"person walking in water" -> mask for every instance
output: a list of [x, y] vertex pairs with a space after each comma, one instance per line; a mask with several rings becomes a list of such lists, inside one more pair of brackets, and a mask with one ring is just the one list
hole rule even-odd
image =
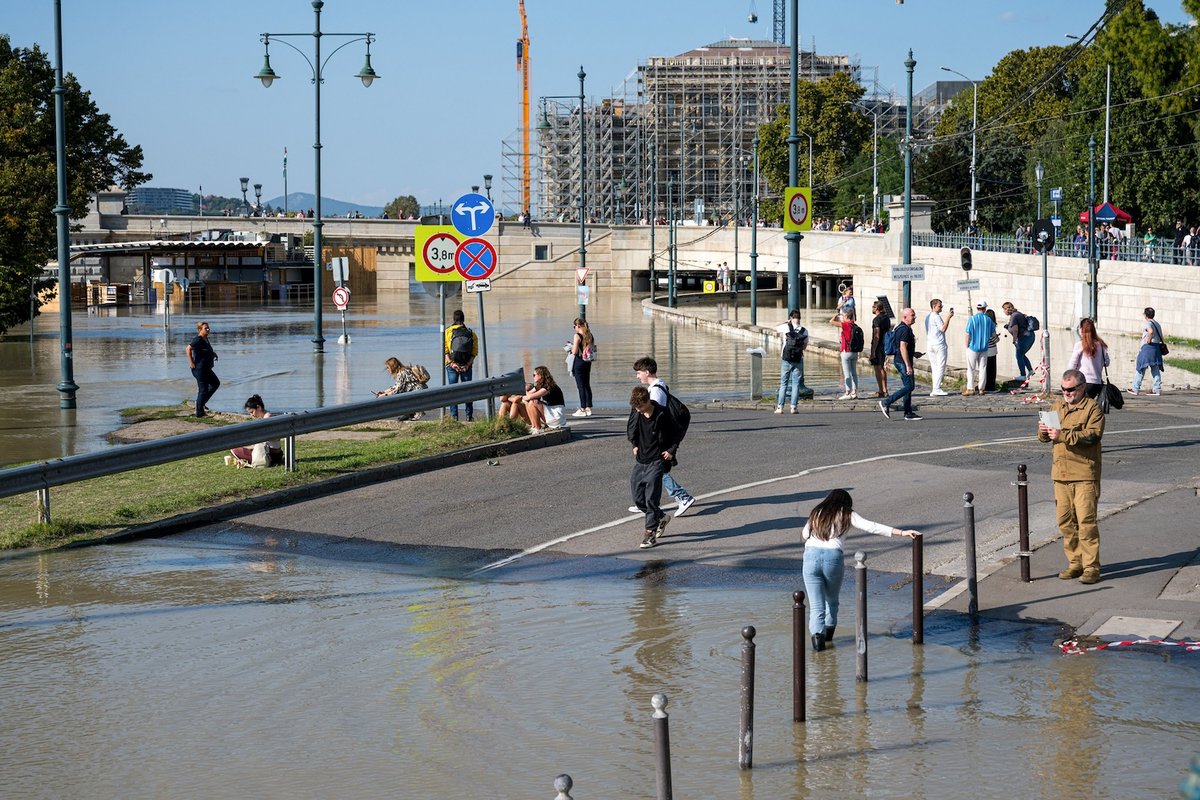
[[836, 628], [840, 593], [844, 572], [843, 537], [852, 528], [884, 536], [913, 537], [920, 535], [916, 530], [894, 528], [865, 519], [855, 512], [850, 494], [842, 489], [835, 489], [810, 512], [801, 534], [804, 542], [802, 574], [810, 605], [809, 627], [814, 651], [823, 651], [827, 643], [831, 642]]

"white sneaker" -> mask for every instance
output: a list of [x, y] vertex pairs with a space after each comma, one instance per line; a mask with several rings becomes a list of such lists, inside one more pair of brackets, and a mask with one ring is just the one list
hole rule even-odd
[[837, 398], [840, 400], [846, 400], [851, 399], [851, 395], [850, 393], [846, 393]]
[[674, 517], [681, 517], [694, 503], [696, 499], [690, 496], [679, 502], [677, 510], [674, 513]]
[[635, 505], [631, 505], [628, 509], [629, 512], [634, 513], [642, 513], [640, 509]]
[[934, 396], [946, 396], [949, 394], [945, 391], [940, 389], [935, 389], [931, 391], [929, 396], [933, 397]]
[[783, 408], [781, 405], [775, 407], [774, 412], [776, 414], [782, 414], [783, 412]]
[[588, 411], [587, 413], [584, 409], [580, 409], [572, 414], [572, 417], [579, 418], [589, 416]]
[[586, 408], [585, 414], [587, 417], [591, 417], [593, 413], [591, 408], [587, 409]]

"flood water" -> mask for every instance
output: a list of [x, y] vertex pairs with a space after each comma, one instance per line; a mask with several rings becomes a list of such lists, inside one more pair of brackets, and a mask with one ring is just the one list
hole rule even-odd
[[[482, 582], [424, 575], [408, 554], [381, 546], [323, 545], [318, 558], [301, 542], [234, 532], [208, 540], [190, 536], [0, 560], [0, 767], [6, 797], [330, 798], [553, 797], [553, 777], [564, 772], [574, 777], [576, 798], [654, 797], [651, 695], [668, 694], [676, 798], [1102, 798], [1171, 796], [1200, 740], [1194, 700], [1200, 687], [1194, 654], [1110, 651], [1065, 657], [1049, 646], [1054, 630], [994, 622], [973, 633], [959, 617], [930, 617], [921, 648], [911, 645], [907, 587], [896, 591], [893, 576], [871, 582], [868, 684], [856, 683], [852, 599], [843, 596], [843, 631], [834, 648], [808, 658], [808, 723], [791, 723], [790, 588], [716, 570], [700, 583], [653, 563], [627, 578], [560, 579], [533, 583]], [[737, 768], [738, 690], [743, 624], [757, 626], [754, 770]]]
[[[392, 385], [383, 364], [389, 356], [426, 365], [438, 384], [441, 359], [438, 298], [419, 291], [376, 302], [353, 302], [346, 318], [351, 344], [340, 346], [341, 319], [332, 307], [324, 311], [325, 354], [312, 353], [313, 311], [308, 307], [212, 307], [172, 312], [169, 331], [164, 331], [162, 316], [142, 308], [73, 314], [74, 378], [79, 387], [76, 411], [62, 411], [58, 408], [60, 371], [57, 314], [43, 315], [36, 322], [32, 343], [25, 325], [0, 339], [0, 465], [60, 457], [105, 447], [105, 434], [120, 426], [119, 409], [137, 405], [171, 405], [196, 396], [185, 353], [199, 319], [210, 321], [221, 387], [209, 405], [216, 410], [240, 412], [248, 395], [259, 393], [272, 411], [291, 411], [370, 399], [372, 391]], [[586, 312], [600, 348], [591, 376], [597, 409], [625, 412], [634, 378], [631, 363], [642, 355], [653, 354], [660, 363], [659, 373], [685, 401], [750, 397], [750, 357], [741, 338], [676, 325], [653, 316], [626, 293], [597, 292]], [[574, 293], [552, 292], [530, 295], [496, 291], [485, 300], [485, 327], [478, 326], [478, 300], [469, 295], [462, 306], [469, 326], [486, 336], [488, 363], [492, 376], [523, 367], [528, 375], [536, 365], [546, 365], [563, 386], [569, 408], [579, 400], [561, 348], [570, 340], [576, 309]], [[810, 358], [807, 383], [832, 389], [841, 378], [836, 364]], [[761, 319], [784, 318], [782, 298], [764, 300]], [[766, 359], [765, 384], [778, 386], [777, 360]], [[447, 302], [447, 316], [460, 303]], [[474, 377], [482, 377], [479, 358]]]

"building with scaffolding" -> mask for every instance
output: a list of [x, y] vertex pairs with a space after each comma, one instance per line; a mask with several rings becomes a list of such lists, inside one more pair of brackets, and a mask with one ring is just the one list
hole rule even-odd
[[[770, 41], [730, 38], [671, 57], [653, 57], [639, 64], [606, 99], [586, 101], [581, 110], [578, 96], [540, 97], [535, 120], [536, 139], [533, 217], [544, 221], [576, 221], [580, 210], [580, 180], [584, 180], [584, 214], [588, 219], [616, 223], [641, 223], [652, 217], [704, 221], [749, 220], [753, 194], [753, 139], [759, 127], [774, 118], [779, 107], [787, 102], [790, 79], [790, 47]], [[877, 118], [880, 137], [904, 132], [905, 100], [881, 91], [875, 79], [862, 102], [864, 112]], [[848, 55], [819, 55], [814, 49], [800, 52], [798, 75], [802, 80], [818, 81], [840, 72], [862, 84], [862, 67]], [[943, 80], [914, 98], [914, 139], [930, 135], [958, 85]], [[520, 209], [521, 131], [502, 145], [501, 207]], [[765, 179], [760, 187], [760, 197], [767, 193]]]

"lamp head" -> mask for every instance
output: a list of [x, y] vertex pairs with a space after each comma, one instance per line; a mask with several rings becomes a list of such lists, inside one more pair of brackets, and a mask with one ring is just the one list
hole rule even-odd
[[240, 188], [243, 193], [247, 191], [249, 187], [249, 177], [240, 177]]
[[484, 185], [485, 189], [491, 189], [493, 176], [490, 174], [486, 174], [483, 176], [484, 180]]
[[264, 46], [264, 60], [262, 68], [254, 77], [261, 81], [264, 88], [268, 88], [272, 85], [273, 81], [280, 77], [271, 67], [269, 59], [269, 37], [264, 33], [262, 39]]
[[1043, 165], [1039, 160], [1035, 167], [1035, 175], [1037, 183], [1041, 185], [1044, 175], [1044, 169]]
[[371, 63], [370, 46], [373, 39], [372, 34], [367, 34], [366, 39], [366, 55], [364, 65], [360, 71], [354, 76], [360, 78], [364, 87], [369, 88], [375, 79], [379, 77], [372, 67]]
[[254, 192], [257, 198], [261, 198], [262, 192], [262, 183], [256, 183], [252, 186], [254, 187]]

